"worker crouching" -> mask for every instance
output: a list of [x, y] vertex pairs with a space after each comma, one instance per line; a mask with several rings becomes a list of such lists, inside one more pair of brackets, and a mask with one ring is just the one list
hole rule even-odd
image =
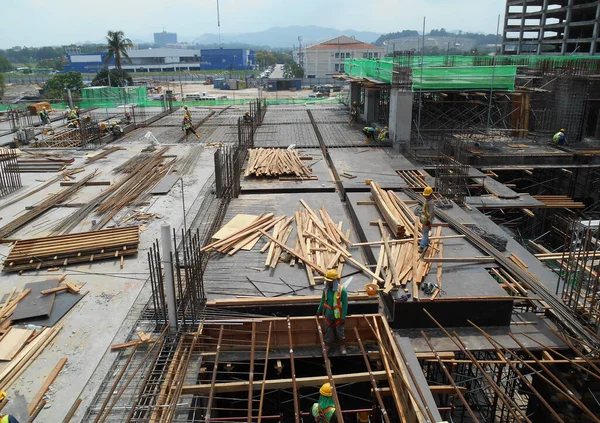
[[370, 140], [375, 141], [376, 138], [375, 138], [378, 133], [379, 135], [380, 130], [379, 128], [369, 127], [364, 127], [362, 130], [363, 132], [366, 136], [366, 143], [368, 144]]
[[340, 277], [335, 269], [327, 270], [325, 277], [325, 285], [320, 303], [317, 312], [317, 316], [323, 315], [324, 327], [324, 340], [326, 344], [328, 353], [334, 341], [338, 340], [340, 344], [340, 352], [344, 355], [346, 354], [345, 341], [345, 320], [347, 315], [348, 301], [348, 296], [346, 290], [339, 280]]
[[320, 394], [318, 402], [313, 404], [311, 412], [312, 415], [315, 419], [315, 423], [329, 423], [336, 422], [335, 407], [335, 403], [333, 397], [333, 392], [330, 383], [326, 383], [322, 385], [319, 391]]
[[[19, 423], [19, 422], [14, 416], [0, 413], [0, 423]], [[0, 391], [0, 402], [4, 400], [6, 398], [6, 394], [4, 391]]]

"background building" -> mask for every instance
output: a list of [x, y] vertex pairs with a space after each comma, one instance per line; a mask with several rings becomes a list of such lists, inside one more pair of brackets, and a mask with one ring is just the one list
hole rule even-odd
[[[132, 61], [123, 60], [122, 68], [130, 72], [167, 71], [181, 71], [200, 70], [200, 50], [186, 49], [159, 48], [155, 49], [129, 50], [128, 54]], [[69, 65], [65, 66], [65, 71], [75, 71], [87, 73], [94, 73], [106, 67], [104, 63], [106, 52], [91, 54], [68, 54]], [[114, 60], [111, 60], [108, 67], [114, 69]]]
[[374, 45], [362, 42], [350, 37], [345, 36], [341, 36], [321, 43], [303, 48], [301, 52], [295, 54], [296, 58], [299, 54], [303, 57], [302, 64], [305, 77], [310, 78], [326, 78], [332, 75], [344, 72], [345, 59], [350, 58], [365, 58], [376, 59], [384, 56], [384, 49]]
[[506, 5], [502, 54], [547, 54], [551, 55], [580, 54], [586, 54], [595, 55], [600, 54], [600, 47], [598, 40], [600, 29], [600, 0], [507, 0]]
[[170, 33], [163, 31], [158, 33], [154, 33], [154, 44], [155, 44], [160, 47], [166, 47], [168, 43], [169, 44], [176, 44], [178, 43], [177, 38], [177, 34], [175, 33]]
[[254, 68], [255, 62], [255, 50], [239, 49], [201, 49], [201, 68], [204, 70], [250, 70]]

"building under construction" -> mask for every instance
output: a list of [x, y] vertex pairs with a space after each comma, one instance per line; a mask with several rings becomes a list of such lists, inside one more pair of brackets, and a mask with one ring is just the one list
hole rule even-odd
[[[17, 289], [4, 302], [0, 317], [11, 322], [28, 322], [11, 316], [28, 297], [24, 283], [66, 275], [50, 289], [57, 305], [89, 286], [90, 294], [39, 337], [43, 352], [26, 347], [15, 354], [0, 376], [0, 388], [13, 395], [27, 383], [34, 391], [25, 395], [31, 413], [51, 421], [122, 422], [314, 422], [311, 411], [323, 382], [332, 384], [337, 422], [600, 422], [600, 316], [598, 263], [600, 136], [598, 61], [591, 58], [483, 57], [417, 57], [408, 53], [380, 60], [347, 59], [341, 79], [348, 87], [336, 103], [272, 104], [265, 100], [227, 105], [188, 105], [198, 137], [186, 142], [180, 128], [184, 110], [176, 103], [144, 108], [123, 138], [100, 140], [89, 146], [26, 145], [16, 160], [64, 161], [57, 178], [13, 191], [0, 199], [0, 207], [16, 215], [1, 221], [0, 238], [12, 243], [3, 250], [5, 279]], [[322, 293], [324, 272], [336, 268], [349, 295], [346, 328], [347, 355], [325, 345], [322, 317], [316, 315]], [[419, 254], [418, 241], [423, 235], [420, 213], [426, 186], [433, 186], [436, 208], [429, 248]], [[49, 374], [47, 362], [64, 355], [73, 363], [70, 372], [55, 371], [41, 384], [33, 373]], [[365, 141], [364, 126], [389, 127], [389, 139]], [[553, 144], [553, 135], [564, 127], [567, 145]], [[351, 126], [349, 110], [356, 101], [360, 123]], [[117, 326], [98, 321], [99, 312], [107, 322], [121, 312]], [[48, 197], [51, 182], [65, 186]], [[73, 345], [73, 337], [98, 339]], [[116, 105], [102, 104], [103, 113], [112, 113]], [[100, 303], [113, 283], [109, 303]], [[85, 335], [71, 328], [85, 324]], [[54, 345], [45, 336], [58, 336]]]

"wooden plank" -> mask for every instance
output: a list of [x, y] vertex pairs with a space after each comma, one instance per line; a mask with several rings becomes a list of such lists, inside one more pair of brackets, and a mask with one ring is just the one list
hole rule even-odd
[[13, 359], [25, 345], [34, 331], [33, 330], [23, 329], [9, 328], [8, 332], [0, 339], [0, 361], [9, 361]]
[[45, 295], [41, 294], [41, 291], [54, 288], [58, 285], [58, 280], [54, 279], [39, 282], [29, 283], [24, 286], [24, 289], [31, 289], [30, 294], [20, 301], [12, 314], [11, 319], [15, 321], [43, 316], [47, 317], [50, 315], [54, 302], [55, 294]]
[[[374, 371], [370, 374], [369, 372], [338, 374], [332, 376], [335, 384], [343, 384], [365, 382], [369, 382], [371, 375], [377, 380], [383, 380], [387, 379], [387, 373], [384, 371]], [[291, 389], [293, 383], [292, 378], [277, 379], [262, 381], [258, 380], [253, 382], [253, 390], [260, 389], [264, 383], [265, 390], [286, 389]], [[241, 382], [236, 382], [214, 383], [214, 393], [248, 392], [249, 384], [246, 380]], [[317, 387], [329, 381], [328, 375], [319, 376], [295, 378], [297, 388], [310, 387]], [[204, 384], [183, 386], [181, 395], [205, 395], [210, 392], [211, 384], [207, 383]]]
[[36, 394], [28, 406], [28, 411], [31, 415], [35, 409], [36, 409], [51, 385], [54, 381], [68, 360], [66, 358], [62, 358], [48, 376], [40, 389]]

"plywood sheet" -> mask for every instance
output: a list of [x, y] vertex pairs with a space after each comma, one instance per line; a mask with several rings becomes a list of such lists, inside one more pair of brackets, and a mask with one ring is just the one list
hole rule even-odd
[[[241, 214], [237, 214], [214, 235], [212, 239], [221, 240], [233, 234], [250, 225], [254, 221], [258, 218], [258, 215]], [[248, 251], [252, 249], [257, 242], [258, 238], [241, 249]]]
[[31, 324], [37, 326], [44, 326], [49, 327], [53, 326], [66, 314], [83, 298], [84, 294], [73, 294], [66, 292], [64, 292], [57, 295], [54, 302], [50, 316], [46, 317], [27, 319], [22, 321], [23, 324]]
[[153, 189], [151, 192], [152, 195], [163, 195], [168, 193], [178, 180], [180, 177], [177, 175], [165, 175], [160, 181]]
[[0, 341], [0, 361], [8, 361], [12, 360], [17, 353], [22, 349], [33, 332], [33, 330], [11, 328], [2, 338]]
[[29, 283], [24, 286], [24, 289], [30, 288], [31, 292], [23, 299], [17, 305], [11, 317], [11, 321], [15, 321], [42, 316], [48, 317], [51, 312], [56, 294], [42, 295], [40, 292], [44, 290], [51, 289], [57, 287], [59, 283], [57, 279]]

